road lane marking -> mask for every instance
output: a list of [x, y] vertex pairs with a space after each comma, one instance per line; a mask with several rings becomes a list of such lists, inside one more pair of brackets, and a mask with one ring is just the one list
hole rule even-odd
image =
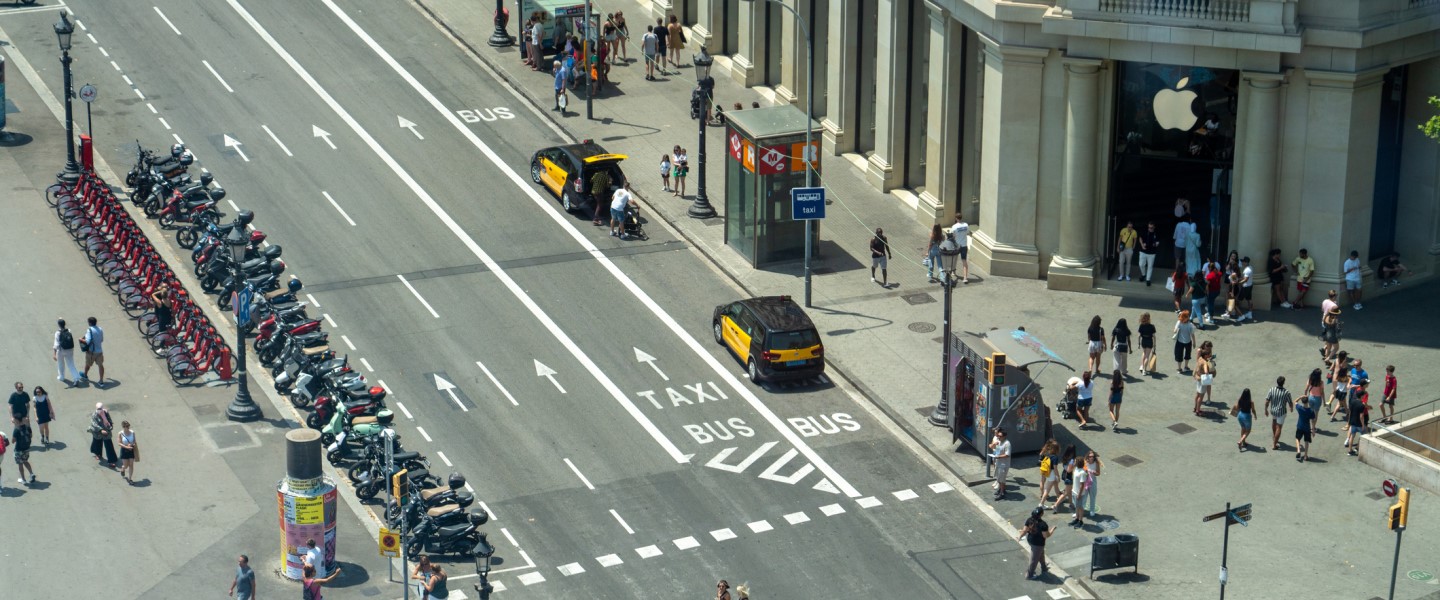
[[232, 148], [245, 162], [250, 162], [250, 160], [240, 147], [244, 144], [227, 134], [223, 134], [223, 145], [228, 148]]
[[837, 515], [846, 512], [842, 506], [838, 504], [832, 504], [820, 507], [821, 513], [828, 517]]
[[625, 530], [629, 535], [633, 535], [634, 531], [623, 518], [619, 515], [617, 511], [613, 509], [608, 510], [612, 515], [619, 523]]
[[167, 130], [171, 130], [172, 128], [168, 123], [165, 118], [161, 117], [158, 117], [158, 119], [162, 125]]
[[82, 31], [88, 31], [88, 27], [85, 26], [82, 21], [76, 19], [74, 22], [77, 26], [81, 28]]
[[463, 412], [468, 412], [468, 407], [465, 406], [458, 397], [455, 391], [456, 387], [454, 384], [436, 374], [433, 375], [435, 382], [438, 391], [446, 392], [455, 404], [461, 408]]
[[637, 347], [632, 347], [637, 361], [648, 364], [657, 374], [661, 376], [663, 380], [668, 381], [671, 379], [655, 364], [656, 358], [641, 350]]
[[810, 521], [810, 519], [807, 514], [803, 512], [790, 513], [782, 517], [791, 525], [796, 525]]
[[616, 554], [611, 554], [595, 558], [597, 563], [606, 568], [623, 564], [623, 560]]
[[[377, 380], [378, 384], [386, 391], [387, 395], [394, 396], [393, 392], [383, 380]], [[407, 417], [409, 416], [407, 412]]]
[[112, 66], [117, 72], [122, 70], [114, 60], [111, 60], [110, 63]]
[[560, 393], [564, 394], [568, 393], [554, 377], [558, 372], [537, 360], [534, 361], [537, 376], [547, 378], [557, 389]]
[[147, 99], [146, 98], [142, 92], [137, 88], [132, 88], [132, 90], [142, 101]]
[[577, 562], [559, 566], [558, 570], [562, 575], [566, 577], [579, 574], [584, 573], [586, 569]]
[[317, 308], [321, 308], [321, 304], [317, 301], [313, 295], [306, 293], [306, 297], [310, 302], [311, 305]]
[[403, 412], [408, 420], [413, 420], [413, 417], [406, 407], [401, 402], [397, 401], [395, 403], [398, 408]]
[[448, 467], [453, 467], [453, 465], [443, 452], [437, 450], [436, 454], [445, 464]]
[[[229, 204], [232, 209], [238, 212], [240, 210], [236, 204], [234, 203], [233, 199], [226, 199], [227, 203]], [[250, 229], [253, 229], [253, 226], [250, 226]], [[264, 243], [268, 244], [268, 240]]]
[[294, 156], [292, 152], [288, 148], [267, 125], [262, 124], [262, 128], [283, 151], [290, 157]]
[[423, 140], [424, 138], [418, 131], [416, 128], [416, 124], [406, 119], [402, 116], [397, 115], [399, 127], [409, 129], [418, 139]]
[[761, 521], [752, 522], [746, 525], [755, 533], [761, 533], [773, 530], [773, 526], [766, 520], [759, 520]]
[[544, 582], [545, 580], [544, 575], [536, 571], [518, 576], [518, 580], [523, 584], [527, 586]]
[[[535, 301], [439, 204], [357, 120], [327, 91], [315, 79], [237, 0], [227, 0], [228, 4], [317, 95], [396, 175], [489, 270], [576, 359], [662, 448], [677, 463], [688, 463], [693, 455], [682, 453], [599, 366], [543, 311]], [[425, 89], [337, 6], [332, 3], [327, 3], [335, 13], [375, 49], [417, 89]], [[454, 125], [463, 129], [463, 124], [446, 110], [442, 110]], [[444, 109], [428, 90], [424, 93], [434, 106]], [[488, 156], [498, 164], [503, 164], [493, 151], [485, 147]], [[518, 185], [524, 185], [516, 173], [507, 169]], [[529, 190], [534, 201], [541, 201], [533, 190]], [[560, 223], [561, 216], [552, 212], [552, 217]], [[581, 239], [579, 232], [572, 227], [573, 235]], [[777, 416], [773, 423], [780, 423]]]
[[800, 452], [796, 449], [791, 448], [762, 472], [758, 478], [794, 485], [812, 472], [815, 467], [807, 462], [790, 475], [779, 475], [778, 471], [782, 468]]
[[431, 306], [408, 281], [404, 278], [403, 274], [397, 274], [397, 276], [404, 285], [422, 304], [433, 317], [438, 319], [439, 315]]
[[365, 369], [373, 374], [374, 370], [366, 358], [362, 357], [360, 359], [361, 364], [363, 365]]
[[857, 500], [857, 504], [863, 508], [872, 508], [883, 504], [881, 501], [873, 497], [864, 497]]
[[161, 10], [158, 6], [153, 6], [155, 11], [164, 21], [176, 34], [178, 36], [183, 35], [180, 31], [171, 21]]
[[1056, 588], [1045, 591], [1052, 600], [1062, 600], [1072, 597], [1064, 588]]
[[491, 372], [484, 364], [479, 361], [476, 361], [477, 366], [479, 366], [485, 374], [492, 382], [514, 406], [518, 406], [518, 402], [505, 387]]
[[563, 458], [564, 461], [577, 476], [588, 489], [595, 490], [595, 488], [591, 483], [580, 471], [569, 458]]
[[[518, 549], [519, 545], [513, 535], [508, 530], [508, 528], [501, 528], [502, 534], [506, 537], [510, 544]], [[482, 502], [481, 504], [487, 514], [490, 514], [489, 508], [484, 508], [484, 503]], [[491, 514], [492, 518], [493, 518], [493, 514]]]
[[416, 429], [419, 434], [424, 438], [426, 442], [433, 442], [432, 438], [428, 435], [422, 427], [417, 426]]
[[133, 87], [134, 85], [133, 81], [131, 79], [128, 75], [122, 75], [122, 80], [124, 80], [126, 84]]
[[672, 541], [679, 550], [686, 550], [701, 546], [700, 543], [692, 536], [688, 536], [686, 537], [677, 539]]
[[102, 56], [108, 58], [109, 56], [108, 52], [102, 47], [97, 45], [97, 49], [101, 52]]
[[356, 349], [355, 345], [349, 340], [347, 336], [342, 334], [341, 339], [351, 351], [355, 351]]
[[[179, 134], [172, 133], [172, 137], [177, 141], [175, 142], [183, 145], [184, 143], [178, 135]], [[138, 94], [138, 90], [136, 90], [137, 92]]]
[[759, 448], [751, 453], [748, 457], [736, 465], [725, 464], [724, 461], [738, 448], [732, 447], [721, 450], [716, 456], [706, 463], [706, 467], [713, 468], [733, 473], [742, 473], [772, 448], [779, 443], [772, 441], [764, 444]]
[[146, 105], [152, 113], [153, 114], [158, 114], [158, 110], [154, 107], [152, 103], [147, 102]]
[[[331, 328], [339, 328], [334, 321], [328, 313], [322, 315]], [[353, 346], [351, 349], [354, 350]]]
[[210, 64], [207, 60], [202, 59], [202, 63], [222, 85], [229, 93], [234, 93], [233, 89]]
[[333, 141], [330, 138], [331, 134], [320, 128], [316, 125], [312, 125], [312, 131], [313, 137], [322, 138], [332, 150], [336, 150], [337, 148]]
[[[554, 206], [554, 202], [543, 199], [536, 190], [466, 125], [332, 0], [322, 0], [338, 17], [464, 137], [478, 149], [525, 194], [588, 252], [683, 342], [735, 390], [774, 428], [816, 468], [850, 498], [860, 497], [861, 493], [823, 459], [793, 430], [679, 323], [642, 289], [572, 223], [573, 219], [563, 214]], [[620, 389], [616, 388], [611, 392], [636, 418], [648, 420]], [[378, 153], [384, 150], [345, 113], [346, 119]], [[278, 54], [298, 72], [303, 69], [276, 43], [271, 42]], [[422, 198], [440, 215], [444, 211], [426, 194]], [[688, 462], [690, 456], [682, 456], [676, 448], [670, 455], [679, 462]], [[398, 174], [404, 172], [387, 153], [383, 156]], [[446, 215], [443, 219], [459, 234], [464, 232]], [[260, 26], [244, 12], [245, 18], [260, 32]], [[236, 0], [226, 0], [239, 11], [243, 11]], [[509, 285], [514, 285], [507, 277], [497, 271], [498, 276]], [[327, 99], [338, 112], [344, 111], [331, 99]], [[657, 430], [651, 434], [659, 440], [664, 438]], [[487, 267], [495, 268], [493, 261], [487, 261]], [[596, 368], [592, 373], [603, 378]], [[607, 388], [614, 385], [606, 378]], [[321, 92], [317, 83], [311, 87]], [[467, 234], [463, 239], [473, 244]], [[404, 179], [412, 181], [407, 174]]]
[[947, 482], [941, 482], [937, 483], [931, 484], [928, 487], [935, 493], [943, 493], [954, 489], [952, 485]]
[[711, 531], [710, 534], [715, 541], [724, 541], [736, 538], [737, 536], [731, 529], [727, 528]]
[[491, 587], [491, 592], [502, 592], [508, 589], [503, 582], [499, 581], [488, 582]]
[[918, 497], [917, 493], [910, 489], [900, 490], [892, 493], [894, 496], [901, 501], [908, 501]]
[[636, 553], [643, 559], [647, 559], [662, 555], [663, 553], [656, 544], [647, 546], [635, 549]]
[[86, 33], [87, 38], [91, 41], [92, 44], [98, 45], [98, 40], [92, 35], [94, 34]]

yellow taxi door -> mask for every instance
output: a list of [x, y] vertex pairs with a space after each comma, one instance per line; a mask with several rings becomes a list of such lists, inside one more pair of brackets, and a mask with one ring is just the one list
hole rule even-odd
[[754, 326], [745, 325], [749, 320], [742, 315], [738, 322], [726, 315], [725, 319], [728, 330], [728, 342], [742, 364], [748, 363], [751, 344], [751, 332], [747, 329]]

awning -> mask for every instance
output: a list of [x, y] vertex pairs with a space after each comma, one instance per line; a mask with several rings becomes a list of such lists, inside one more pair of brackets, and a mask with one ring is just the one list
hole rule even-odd
[[1023, 330], [1015, 330], [1007, 333], [996, 330], [985, 333], [985, 337], [997, 350], [1006, 354], [1009, 364], [1019, 367], [1024, 367], [1032, 364], [1050, 362], [1073, 371], [1076, 369], [1067, 363], [1057, 354], [1034, 336]]

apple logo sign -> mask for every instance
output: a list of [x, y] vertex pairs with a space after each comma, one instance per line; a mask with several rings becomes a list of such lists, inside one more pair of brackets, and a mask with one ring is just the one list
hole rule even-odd
[[1177, 82], [1174, 89], [1165, 89], [1158, 92], [1152, 102], [1157, 123], [1166, 129], [1190, 130], [1200, 117], [1193, 110], [1192, 105], [1197, 96], [1195, 92], [1184, 89], [1189, 84], [1189, 77], [1184, 77]]

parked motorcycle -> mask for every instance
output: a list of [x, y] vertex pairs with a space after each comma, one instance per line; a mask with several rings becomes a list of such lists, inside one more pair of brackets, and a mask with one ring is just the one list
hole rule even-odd
[[[333, 415], [329, 423], [321, 430], [323, 443], [327, 445], [326, 458], [333, 465], [363, 453], [359, 448], [367, 444], [380, 444], [383, 439], [382, 433], [393, 421], [393, 413], [387, 409], [383, 409], [374, 415], [353, 418], [348, 424], [343, 417], [343, 413], [337, 412]], [[393, 451], [397, 452], [404, 451], [400, 446], [400, 436], [396, 433], [393, 437]]]
[[479, 531], [479, 527], [488, 521], [488, 515], [481, 511], [473, 511], [467, 515], [466, 522], [454, 525], [440, 526], [436, 520], [427, 516], [419, 522], [406, 545], [406, 554], [409, 559], [416, 560], [422, 552], [428, 551], [432, 554], [456, 554], [469, 557], [475, 549], [484, 547], [479, 543], [488, 541], [484, 532]]
[[[355, 389], [353, 382], [350, 387], [339, 387], [316, 398], [314, 411], [306, 418], [307, 427], [319, 429], [336, 415], [336, 402], [340, 401], [339, 416], [349, 425], [357, 418], [371, 416], [385, 408], [383, 400], [386, 394], [383, 387], [377, 386]], [[362, 387], [364, 383], [363, 376], [353, 374], [352, 382], [357, 380]], [[345, 385], [343, 375], [340, 385]]]

